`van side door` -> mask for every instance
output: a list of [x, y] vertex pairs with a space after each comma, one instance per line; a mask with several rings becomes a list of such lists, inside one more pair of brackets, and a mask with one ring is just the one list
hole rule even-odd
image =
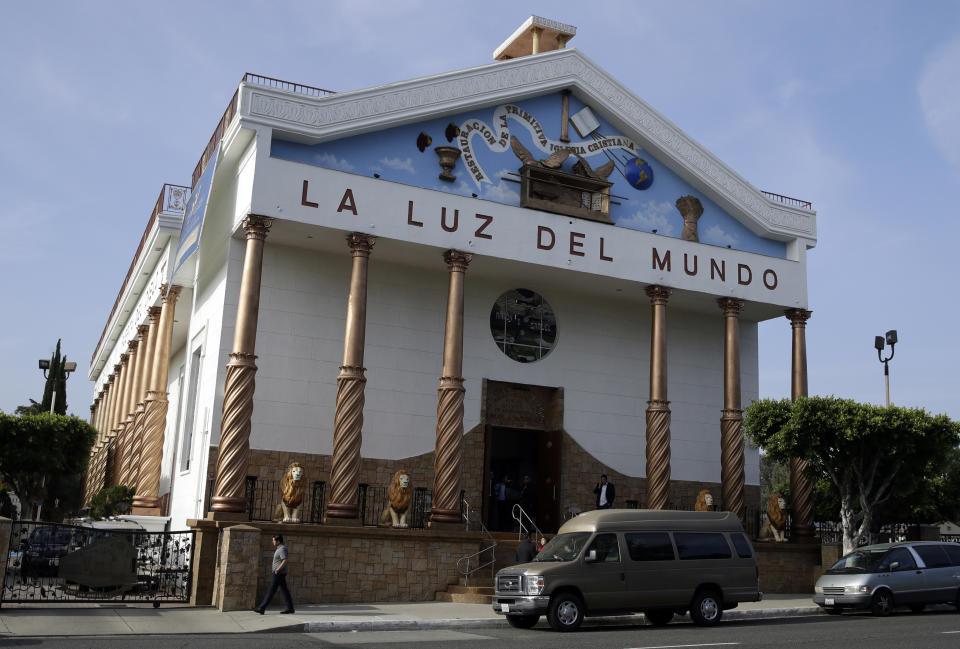
[[927, 578], [923, 569], [918, 566], [911, 552], [905, 547], [894, 547], [881, 560], [877, 567], [877, 577], [879, 581], [889, 586], [893, 593], [896, 604], [905, 604], [922, 603], [927, 601]]
[[588, 610], [621, 609], [628, 608], [623, 599], [626, 588], [624, 566], [616, 533], [597, 533], [583, 553], [581, 577], [578, 581]]
[[650, 531], [648, 532], [625, 532], [624, 537], [627, 553], [625, 566], [627, 573], [627, 597], [631, 609], [639, 610], [667, 605], [683, 603], [675, 586], [674, 573], [678, 567], [672, 542], [668, 533], [664, 531]]
[[952, 566], [952, 562], [943, 546], [938, 544], [916, 544], [911, 547], [924, 563], [925, 590], [921, 601], [928, 603], [945, 602], [953, 602], [956, 598], [957, 586], [956, 569]]
[[[730, 574], [733, 554], [724, 532], [694, 532], [674, 532], [673, 535], [677, 550], [679, 568], [675, 574], [677, 587], [681, 589], [681, 599], [690, 602], [698, 586], [705, 583], [712, 584], [719, 584], [722, 588], [731, 581]], [[743, 569], [752, 572], [752, 564], [745, 563]]]

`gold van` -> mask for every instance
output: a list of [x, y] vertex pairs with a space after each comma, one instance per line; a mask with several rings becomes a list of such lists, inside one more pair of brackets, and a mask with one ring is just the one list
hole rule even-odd
[[532, 562], [503, 569], [496, 574], [493, 611], [505, 615], [514, 628], [532, 628], [544, 613], [553, 630], [572, 631], [579, 627], [585, 616], [641, 611], [654, 626], [668, 624], [674, 615], [689, 612], [694, 624], [713, 625], [721, 619], [723, 610], [735, 608], [740, 602], [761, 600], [755, 554], [738, 518], [730, 512], [700, 512], [657, 510], [607, 509], [581, 514], [566, 522]]

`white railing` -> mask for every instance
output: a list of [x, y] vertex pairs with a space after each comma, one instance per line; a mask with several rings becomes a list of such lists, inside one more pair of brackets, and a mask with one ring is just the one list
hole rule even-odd
[[[460, 558], [457, 562], [457, 568], [464, 580], [464, 586], [469, 586], [469, 577], [481, 570], [489, 566], [492, 580], [495, 576], [496, 550], [497, 542], [478, 516], [476, 522], [482, 532], [491, 543], [477, 552]], [[464, 523], [467, 531], [471, 530], [471, 516], [472, 510], [466, 498], [462, 498]], [[489, 558], [484, 557], [485, 553]]]
[[514, 504], [512, 511], [512, 517], [518, 524], [518, 541], [526, 537], [529, 531], [535, 532], [538, 543], [543, 535], [532, 518], [527, 514], [520, 504]]

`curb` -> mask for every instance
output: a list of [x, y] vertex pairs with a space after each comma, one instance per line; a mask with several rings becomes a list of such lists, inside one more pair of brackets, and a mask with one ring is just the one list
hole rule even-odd
[[[303, 624], [302, 631], [308, 633], [363, 631], [425, 630], [471, 628], [493, 628], [508, 627], [508, 622], [502, 617], [495, 618], [402, 620], [333, 621], [325, 622], [307, 622]], [[723, 620], [743, 620], [821, 615], [826, 615], [818, 606], [748, 610], [729, 610], [724, 612]], [[607, 616], [588, 618], [584, 621], [584, 627], [626, 626], [630, 625], [639, 626], [645, 624], [645, 618], [640, 614], [617, 616]], [[685, 615], [676, 617], [677, 621], [688, 622], [690, 618]]]

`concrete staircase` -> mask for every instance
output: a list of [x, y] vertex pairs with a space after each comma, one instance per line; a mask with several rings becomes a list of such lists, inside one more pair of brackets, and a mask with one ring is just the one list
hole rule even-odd
[[[468, 581], [469, 585], [464, 587], [462, 576], [457, 575], [457, 584], [449, 585], [445, 590], [436, 592], [436, 601], [444, 602], [491, 604], [494, 591], [494, 585], [489, 566], [471, 576]], [[517, 533], [493, 532], [492, 534], [496, 540], [494, 573], [502, 568], [515, 564], [516, 549], [519, 544]]]

